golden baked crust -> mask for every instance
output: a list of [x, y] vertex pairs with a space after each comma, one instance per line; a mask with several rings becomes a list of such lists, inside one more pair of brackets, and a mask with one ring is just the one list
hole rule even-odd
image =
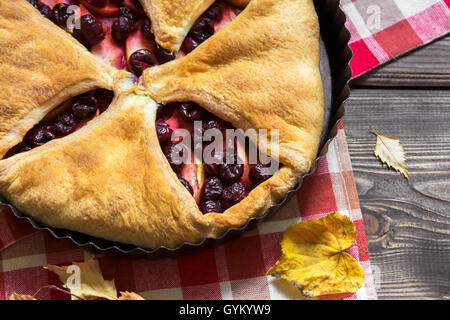
[[161, 246], [175, 247], [185, 242], [198, 242], [208, 236], [219, 236], [230, 227], [243, 225], [250, 216], [262, 214], [271, 201], [279, 201], [284, 194], [296, 184], [297, 176], [290, 170], [284, 167], [272, 178], [251, 192], [249, 196], [240, 203], [223, 214], [210, 214], [204, 215], [200, 212], [194, 199], [177, 178], [161, 150], [155, 130], [156, 103], [145, 95], [138, 95], [132, 92], [124, 92], [117, 97], [106, 111], [79, 130], [64, 138], [53, 140], [42, 146], [0, 161], [0, 193], [17, 208], [43, 224], [77, 231], [103, 238], [150, 248]]
[[150, 18], [152, 23], [152, 29], [154, 33], [156, 42], [162, 47], [170, 51], [175, 52], [179, 50], [184, 39], [194, 23], [201, 15], [204, 12], [213, 4], [215, 0], [140, 0], [141, 3], [145, 11]]
[[20, 210], [27, 213], [43, 224], [82, 232], [107, 239], [150, 247], [164, 244], [172, 246], [187, 238], [194, 239], [200, 236], [189, 222], [190, 210], [196, 206], [194, 200], [184, 187], [180, 185], [160, 149], [154, 126], [156, 106], [152, 99], [125, 93], [115, 99], [107, 110], [76, 132], [64, 138], [51, 141], [40, 147], [4, 160], [0, 161], [0, 192]]
[[[0, 161], [0, 194], [21, 211], [45, 225], [73, 230], [110, 240], [151, 248], [162, 246], [176, 247], [185, 242], [199, 242], [208, 237], [220, 236], [231, 227], [240, 227], [251, 217], [260, 216], [272, 205], [280, 202], [288, 191], [296, 185], [303, 174], [309, 170], [316, 153], [323, 120], [323, 95], [319, 73], [318, 24], [312, 0], [253, 0], [237, 19], [184, 58], [146, 71], [138, 88], [126, 79], [115, 86], [121, 87], [109, 108], [70, 136], [54, 140], [32, 150]], [[161, 150], [155, 130], [156, 104], [153, 99], [163, 102], [192, 100], [239, 128], [280, 129], [280, 161], [283, 165], [273, 177], [253, 189], [246, 198], [221, 214], [216, 213], [202, 214], [194, 199], [178, 179]], [[0, 14], [5, 9], [0, 6]]]
[[[242, 13], [225, 28], [205, 42], [187, 56], [163, 65], [145, 70], [141, 84], [151, 94], [154, 99], [165, 103], [173, 101], [194, 101], [221, 118], [233, 124], [236, 128], [249, 129], [279, 129], [279, 156], [280, 162], [293, 168], [302, 173], [308, 172], [316, 155], [323, 124], [323, 91], [319, 67], [319, 28], [314, 6], [312, 0], [253, 0]], [[259, 141], [259, 147], [266, 151], [266, 141]]]
[[0, 157], [4, 155], [11, 147], [21, 141], [26, 132], [42, 119], [53, 108], [70, 97], [97, 88], [112, 88], [115, 70], [97, 59], [70, 35], [43, 17], [27, 2], [23, 0], [0, 1]]

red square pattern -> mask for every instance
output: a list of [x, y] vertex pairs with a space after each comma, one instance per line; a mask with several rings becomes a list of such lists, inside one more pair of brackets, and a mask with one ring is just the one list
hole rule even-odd
[[8, 248], [8, 250], [0, 251], [0, 270], [2, 267], [2, 260], [6, 260], [10, 259], [21, 258], [29, 256], [45, 254], [44, 242], [43, 237], [43, 233], [41, 233], [21, 240], [21, 245], [13, 245]]
[[422, 41], [427, 42], [441, 35], [446, 33], [450, 28], [450, 13], [446, 7], [444, 3], [437, 3], [433, 5], [426, 10], [415, 15], [409, 18], [408, 21], [414, 29], [416, 33], [422, 40]]
[[303, 185], [297, 194], [298, 205], [300, 210], [301, 216], [304, 217], [312, 215], [332, 212], [337, 211], [336, 201], [334, 193], [331, 179], [329, 174], [319, 175], [313, 175], [305, 178]]
[[370, 50], [366, 44], [363, 39], [357, 41], [350, 44], [350, 47], [353, 52], [353, 57], [350, 63], [351, 68], [353, 72], [353, 77], [356, 77], [361, 74], [379, 65], [380, 63], [378, 60]]
[[178, 265], [181, 283], [181, 287], [200, 285], [204, 284], [208, 284], [218, 282], [218, 275], [216, 263], [215, 254], [213, 249], [209, 249], [195, 254], [185, 255], [178, 259]]
[[21, 239], [25, 237], [29, 236], [34, 233], [38, 233], [39, 231], [33, 228], [28, 221], [23, 220], [16, 218], [13, 214], [8, 208], [4, 207], [0, 207], [0, 250]]
[[133, 265], [133, 261], [125, 257], [110, 256], [106, 256], [99, 259], [100, 265], [104, 279], [109, 280], [114, 279], [115, 284], [118, 291], [130, 291], [135, 292], [137, 291], [135, 278]]
[[146, 291], [180, 287], [180, 280], [177, 260], [172, 258], [164, 258], [166, 259], [152, 260], [147, 260], [141, 259], [133, 261], [132, 267], [133, 267], [134, 278], [136, 285], [136, 292], [142, 292]]
[[418, 36], [407, 20], [403, 20], [398, 23], [394, 24], [393, 26], [389, 27], [384, 30], [377, 33], [373, 36], [387, 54], [392, 58], [393, 58], [414, 48], [422, 44], [422, 40]]
[[366, 236], [364, 228], [364, 224], [363, 220], [357, 220], [353, 222], [356, 228], [356, 242], [358, 246], [358, 251], [359, 261], [369, 261], [369, 254]]
[[360, 208], [359, 199], [353, 174], [353, 171], [343, 171], [341, 175], [344, 181], [347, 190], [345, 200], [346, 198], [346, 205], [345, 203], [346, 208], [351, 209], [358, 209]]
[[253, 236], [249, 237], [244, 237], [224, 244], [226, 259], [230, 280], [238, 280], [262, 276], [266, 274], [266, 269], [261, 247], [260, 236]]
[[280, 242], [284, 233], [285, 232], [278, 232], [276, 233], [266, 234], [260, 236], [260, 241], [262, 249], [262, 252], [264, 256], [264, 260], [266, 271], [275, 264], [281, 255], [281, 249]]
[[83, 249], [74, 245], [70, 240], [64, 239], [66, 240], [57, 239], [51, 236], [47, 233], [43, 233], [42, 236], [48, 265], [49, 264], [53, 264], [68, 265], [75, 261], [84, 261], [84, 256]]
[[222, 296], [220, 286], [219, 282], [204, 285], [187, 287], [182, 287], [183, 295], [183, 299], [188, 300], [221, 300]]
[[[33, 268], [28, 268], [4, 272], [0, 272], [0, 299], [3, 300], [8, 299], [10, 295], [14, 292], [21, 294], [33, 294], [41, 287], [50, 284], [57, 284], [49, 281], [48, 272], [40, 267], [31, 267]], [[65, 295], [56, 297], [48, 290], [43, 290], [38, 297], [40, 299], [62, 299], [67, 298]]]
[[324, 157], [317, 161], [317, 165], [316, 169], [315, 174], [325, 174], [329, 173], [329, 171], [328, 162], [326, 157]]

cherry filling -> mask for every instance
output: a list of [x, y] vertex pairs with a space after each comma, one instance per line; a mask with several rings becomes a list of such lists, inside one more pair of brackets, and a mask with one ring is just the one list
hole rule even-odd
[[[180, 181], [194, 197], [203, 213], [215, 212], [220, 213], [244, 199], [253, 188], [271, 177], [273, 173], [268, 173], [269, 164], [266, 165], [260, 162], [253, 164], [249, 163], [249, 149], [246, 142], [242, 145], [237, 139], [227, 141], [226, 129], [235, 129], [232, 125], [218, 118], [193, 102], [178, 102], [165, 105], [159, 104], [155, 126], [157, 135], [164, 154], [173, 171], [177, 174]], [[228, 147], [233, 144], [232, 154], [227, 157]], [[211, 156], [207, 158], [204, 157], [209, 149]], [[222, 141], [214, 141], [218, 138], [222, 138]], [[222, 135], [213, 135], [220, 132]], [[197, 155], [200, 150], [200, 159]]]
[[30, 4], [34, 6], [43, 16], [49, 19], [52, 19], [52, 10], [49, 6], [42, 2], [38, 0], [27, 0]]
[[21, 143], [9, 150], [5, 157], [8, 157], [18, 153], [24, 152], [40, 146], [52, 140], [66, 136], [74, 132], [82, 127], [90, 120], [107, 109], [111, 102], [113, 97], [112, 92], [102, 89], [98, 89], [78, 96], [65, 102], [53, 110], [41, 121], [28, 132]]
[[70, 16], [69, 5], [65, 3], [58, 3], [53, 7], [52, 14], [52, 18], [53, 22], [60, 26], [65, 26]]
[[121, 42], [125, 41], [127, 37], [137, 30], [139, 26], [137, 18], [133, 12], [129, 8], [125, 7], [119, 7], [119, 17], [113, 22], [111, 31], [113, 37], [116, 41]]
[[129, 56], [129, 64], [131, 71], [135, 74], [139, 76], [142, 75], [143, 71], [147, 68], [158, 64], [158, 63], [154, 54], [150, 51], [146, 49], [139, 49]]
[[[139, 2], [135, 0], [27, 0], [44, 16], [71, 33], [97, 57], [117, 68], [127, 70], [139, 77], [146, 68], [165, 63], [188, 54], [234, 19], [241, 11], [220, 1], [216, 1], [194, 24], [183, 43], [180, 52], [175, 53], [168, 51], [157, 44], [152, 29], [151, 22], [146, 16]], [[162, 149], [172, 169], [177, 175], [180, 182], [192, 194], [203, 213], [214, 212], [220, 213], [245, 198], [252, 189], [272, 176], [265, 170], [268, 166], [261, 163], [249, 164], [248, 149], [235, 141], [234, 153], [228, 158], [225, 150], [215, 149], [211, 152], [208, 162], [196, 160], [196, 151], [217, 142], [214, 137], [206, 138], [208, 132], [221, 132], [225, 138], [225, 129], [234, 129], [232, 125], [223, 121], [192, 102], [158, 104], [156, 131]], [[79, 96], [58, 107], [28, 133], [22, 142], [8, 152], [8, 156], [40, 146], [54, 139], [60, 138], [74, 132], [99, 113], [105, 110], [112, 100], [112, 94], [104, 90], [97, 90]], [[73, 9], [72, 5], [78, 5], [80, 17], [77, 21], [72, 21]], [[190, 134], [192, 143], [187, 146], [183, 141]], [[203, 121], [200, 128], [194, 126], [194, 121]], [[203, 138], [199, 141], [193, 138], [199, 134]], [[227, 141], [221, 141], [226, 145]]]
[[[194, 24], [182, 45], [181, 51], [177, 53], [171, 52], [159, 46], [156, 42], [152, 30], [150, 21], [146, 16], [138, 0], [27, 0], [44, 16], [51, 20], [57, 25], [67, 30], [95, 55], [118, 69], [128, 70], [139, 77], [146, 68], [169, 62], [190, 52], [236, 17], [240, 10], [220, 1], [216, 1]], [[77, 21], [73, 21], [74, 8], [70, 5], [75, 5], [79, 7], [79, 13], [80, 17]]]

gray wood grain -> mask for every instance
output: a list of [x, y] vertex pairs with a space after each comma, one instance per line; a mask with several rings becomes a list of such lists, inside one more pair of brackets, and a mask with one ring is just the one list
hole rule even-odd
[[437, 87], [450, 86], [450, 34], [424, 47], [418, 49], [384, 65], [380, 68], [376, 69], [368, 74], [356, 79], [351, 82], [354, 87], [385, 87], [389, 86], [402, 87]]
[[[364, 218], [372, 264], [380, 271], [380, 286], [377, 291], [380, 299], [431, 298], [449, 298], [450, 294], [450, 92], [445, 90], [397, 90], [375, 89], [354, 89], [347, 104], [344, 122], [356, 182]], [[383, 165], [372, 155], [376, 137], [368, 131], [372, 124], [380, 134], [394, 135], [400, 138], [408, 157], [408, 166], [411, 176], [410, 182]]]

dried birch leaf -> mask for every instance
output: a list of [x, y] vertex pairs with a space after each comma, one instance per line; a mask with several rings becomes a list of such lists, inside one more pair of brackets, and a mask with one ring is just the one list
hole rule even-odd
[[376, 135], [377, 139], [374, 151], [374, 155], [383, 163], [400, 173], [409, 180], [409, 175], [406, 164], [406, 154], [400, 142], [398, 137], [390, 136], [383, 136], [378, 134], [372, 126], [371, 131]]

